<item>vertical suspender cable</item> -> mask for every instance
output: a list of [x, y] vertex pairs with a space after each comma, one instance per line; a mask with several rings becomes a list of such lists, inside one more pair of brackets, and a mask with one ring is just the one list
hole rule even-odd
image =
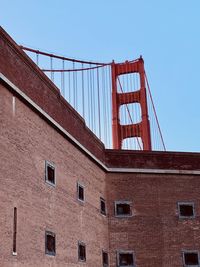
[[90, 72], [91, 71], [87, 70], [87, 97], [88, 103], [87, 101], [88, 113], [88, 120], [89, 126], [91, 129], [91, 125], [90, 110]]
[[[73, 99], [73, 106], [75, 109], [75, 72], [73, 71], [73, 93], [72, 91]], [[75, 69], [75, 62], [73, 62], [73, 70]]]
[[69, 71], [68, 73], [68, 86], [69, 98], [69, 102], [71, 105], [71, 81], [70, 78], [71, 80], [71, 75]]
[[108, 105], [109, 101], [107, 97], [107, 93], [109, 90], [108, 77], [107, 72], [108, 74], [108, 67], [105, 67], [105, 69], [103, 69], [103, 73], [104, 87], [104, 94], [105, 106], [104, 117], [106, 124], [105, 122], [106, 127], [105, 128], [105, 132], [106, 138], [105, 138], [107, 142], [107, 148], [110, 148], [109, 139], [109, 134], [108, 121], [109, 121], [107, 113], [108, 115], [109, 111], [108, 113], [109, 108]]
[[53, 59], [51, 55], [50, 59], [51, 71], [51, 79], [54, 83], [54, 79], [53, 66]]
[[64, 59], [62, 62], [62, 67], [63, 71], [61, 73], [61, 88], [62, 94], [65, 98], [65, 88], [64, 81], [65, 83], [64, 72], [64, 67], [65, 69], [64, 63]]
[[93, 70], [90, 70], [90, 96], [89, 94], [90, 100], [90, 105], [89, 103], [90, 109], [90, 114], [91, 128], [93, 131], [93, 120], [92, 105], [92, 76], [91, 71]]
[[108, 106], [109, 110], [108, 115], [109, 122], [108, 127], [109, 125], [108, 130], [109, 128], [108, 134], [109, 146], [111, 149], [112, 145], [111, 133], [112, 131], [111, 127], [112, 123], [111, 115], [112, 113], [111, 114], [112, 106], [112, 102], [111, 98], [112, 92], [112, 85], [111, 76], [112, 78], [111, 73], [111, 66], [108, 66], [108, 70], [109, 84], [107, 91], [108, 93], [108, 99], [109, 101]]
[[[84, 71], [82, 71], [82, 106], [83, 118], [85, 118], [85, 97], [84, 82]], [[82, 70], [84, 68], [84, 64], [82, 62]]]
[[39, 55], [40, 54], [36, 53], [36, 63], [38, 67], [39, 65]]
[[78, 112], [78, 102], [77, 89], [77, 75], [78, 75], [76, 71], [75, 72], [75, 108]]
[[92, 70], [92, 110], [93, 126], [93, 131], [96, 132], [96, 108], [95, 110], [96, 102], [95, 87], [95, 76], [94, 74], [95, 70]]
[[102, 121], [104, 132], [104, 141], [106, 148], [108, 147], [107, 132], [107, 125], [106, 112], [107, 106], [106, 102], [105, 89], [105, 67], [103, 67], [102, 70], [102, 93], [103, 99], [102, 103], [103, 117]]
[[100, 101], [100, 95], [99, 80], [99, 70], [97, 67], [97, 90], [98, 104], [98, 118], [99, 126], [98, 124], [99, 130], [99, 136], [101, 140], [101, 116]]

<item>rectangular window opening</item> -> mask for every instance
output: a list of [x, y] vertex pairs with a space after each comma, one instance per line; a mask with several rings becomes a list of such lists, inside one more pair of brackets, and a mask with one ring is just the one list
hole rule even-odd
[[77, 184], [77, 190], [78, 200], [84, 202], [85, 198], [84, 193], [84, 186], [78, 183]]
[[116, 201], [115, 204], [115, 215], [121, 217], [119, 216], [123, 217], [127, 217], [132, 215], [131, 207], [131, 203], [128, 201]]
[[54, 164], [51, 163], [47, 161], [45, 161], [45, 178], [46, 182], [47, 182], [52, 185], [55, 185], [55, 168]]
[[183, 252], [183, 256], [184, 264], [185, 267], [198, 266], [199, 266], [199, 257], [198, 252], [196, 252], [190, 251], [192, 252], [186, 251], [188, 252]]
[[108, 267], [109, 266], [108, 259], [108, 253], [104, 251], [102, 251], [102, 257], [103, 267]]
[[179, 217], [182, 218], [193, 218], [195, 217], [194, 210], [194, 203], [178, 203], [179, 213]]
[[18, 208], [14, 207], [14, 211], [13, 226], [13, 255], [17, 255], [16, 243], [17, 239], [17, 209]]
[[100, 208], [101, 214], [106, 215], [106, 208], [105, 199], [101, 198], [100, 199]]
[[49, 255], [55, 256], [56, 252], [56, 238], [55, 233], [48, 231], [46, 231], [45, 234], [45, 253]]
[[83, 242], [79, 242], [78, 245], [78, 257], [79, 261], [84, 261], [85, 263], [86, 259], [86, 247], [84, 243]]
[[125, 252], [119, 252], [118, 255], [118, 267], [134, 267], [135, 265], [134, 266], [134, 261], [133, 252], [129, 252], [123, 251]]

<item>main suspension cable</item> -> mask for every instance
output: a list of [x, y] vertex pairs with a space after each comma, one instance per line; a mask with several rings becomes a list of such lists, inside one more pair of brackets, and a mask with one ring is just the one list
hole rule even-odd
[[153, 100], [153, 99], [150, 88], [146, 73], [146, 72], [144, 73], [147, 85], [148, 90], [152, 104], [153, 109], [156, 120], [156, 121], [160, 135], [162, 144], [164, 149], [165, 152], [166, 150], [166, 148], [163, 137], [160, 126], [157, 115], [155, 107]]
[[54, 54], [48, 53], [38, 50], [30, 48], [20, 45], [19, 47], [23, 50], [24, 50], [35, 53], [54, 58], [65, 60], [73, 62], [86, 64], [97, 65], [105, 66], [106, 65], [111, 65], [111, 61], [110, 63], [105, 63], [95, 62], [79, 60], [66, 57], [63, 56], [59, 56]]

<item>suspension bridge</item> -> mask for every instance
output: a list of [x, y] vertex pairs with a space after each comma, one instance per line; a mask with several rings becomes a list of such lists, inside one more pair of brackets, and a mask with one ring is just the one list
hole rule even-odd
[[23, 46], [20, 46], [37, 65], [52, 81], [60, 90], [61, 94], [70, 104], [85, 120], [86, 124], [91, 131], [104, 143], [106, 148], [137, 150], [156, 150], [165, 151], [166, 149], [153, 100], [142, 57], [131, 61], [126, 61], [122, 63], [108, 62], [109, 63], [84, 61], [49, 53]]

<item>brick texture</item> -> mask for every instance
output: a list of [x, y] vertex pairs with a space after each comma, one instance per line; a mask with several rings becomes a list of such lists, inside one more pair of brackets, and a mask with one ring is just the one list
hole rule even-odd
[[[136, 266], [146, 267], [155, 266], [174, 267], [183, 266], [181, 250], [200, 250], [200, 226], [199, 222], [200, 214], [200, 197], [199, 190], [200, 182], [198, 176], [165, 175], [135, 174], [108, 174], [107, 184], [109, 193], [108, 198], [109, 208], [109, 233], [110, 245], [111, 267], [115, 267], [116, 251], [120, 249], [125, 250], [133, 250], [136, 260]], [[114, 214], [114, 200], [128, 200], [132, 202], [133, 217], [129, 218], [116, 218]], [[191, 201], [195, 203], [195, 211], [196, 215], [195, 219], [179, 219], [177, 205], [178, 201]]]
[[[1, 86], [0, 91], [2, 108], [1, 119], [1, 131], [0, 138], [1, 150], [0, 157], [1, 167], [0, 178], [1, 182], [0, 197], [0, 219], [1, 223], [0, 232], [0, 267], [19, 266], [79, 266], [78, 261], [77, 246], [78, 240], [85, 242], [87, 251], [87, 266], [101, 266], [101, 249], [108, 250], [108, 227], [107, 218], [100, 214], [100, 197], [106, 198], [106, 186], [105, 182], [106, 174], [102, 170], [71, 144], [67, 141], [43, 120], [22, 102], [16, 98], [15, 111], [13, 115], [13, 95], [6, 89]], [[56, 233], [56, 257], [48, 256], [44, 254], [45, 248], [44, 238], [45, 230], [49, 230]], [[54, 187], [45, 183], [45, 160], [55, 163], [56, 168], [56, 186]], [[17, 256], [12, 256], [13, 222], [13, 210], [15, 206], [18, 211]], [[85, 187], [85, 203], [81, 205], [77, 198], [77, 190], [76, 185], [79, 180]]]
[[[84, 121], [78, 114], [62, 97], [59, 91], [0, 27], [0, 72], [2, 73], [74, 137], [99, 160], [109, 168], [135, 168], [163, 170], [180, 170], [180, 174], [139, 173], [108, 172], [93, 160], [49, 123], [8, 86], [4, 82], [0, 81], [0, 208], [0, 267], [50, 267], [76, 267], [80, 266], [95, 267], [102, 267], [102, 249], [109, 252], [110, 267], [116, 266], [116, 254], [118, 250], [124, 250], [133, 251], [137, 267], [174, 267], [183, 266], [181, 250], [195, 250], [200, 251], [200, 228], [199, 224], [200, 204], [200, 181], [198, 175], [181, 174], [183, 170], [200, 171], [200, 153], [158, 152], [143, 152], [105, 150], [104, 146], [86, 126]], [[133, 216], [128, 218], [116, 218], [114, 212], [114, 202], [121, 200], [131, 201]], [[195, 219], [179, 219], [177, 205], [179, 201], [192, 201], [195, 205]], [[45, 255], [45, 230], [51, 231], [56, 234], [56, 257]], [[45, 182], [45, 160], [52, 162], [56, 169], [56, 186], [51, 186]], [[13, 217], [14, 207], [17, 207], [18, 216], [17, 221], [17, 256], [12, 256], [13, 234]], [[86, 245], [86, 263], [78, 263], [78, 241], [83, 241]], [[85, 186], [85, 204], [80, 203], [77, 199], [77, 181]], [[108, 215], [103, 217], [100, 212], [100, 196], [106, 200]]]

